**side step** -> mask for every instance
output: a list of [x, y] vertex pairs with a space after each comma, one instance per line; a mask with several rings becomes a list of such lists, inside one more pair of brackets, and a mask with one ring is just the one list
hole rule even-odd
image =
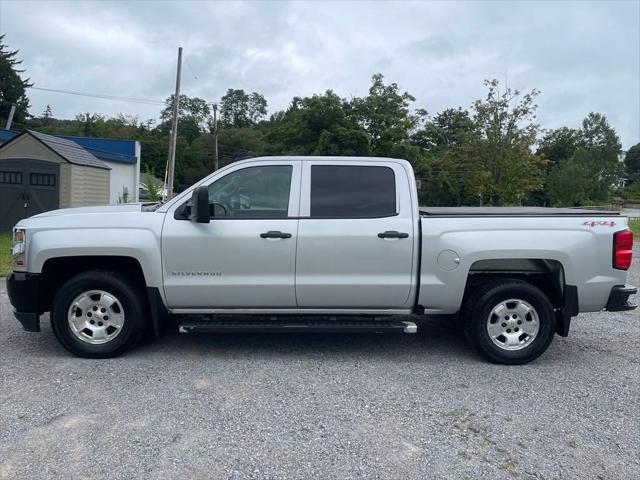
[[408, 333], [416, 333], [417, 325], [410, 321], [386, 320], [370, 320], [338, 319], [334, 320], [322, 319], [300, 319], [292, 320], [269, 317], [268, 320], [261, 321], [254, 319], [213, 319], [209, 321], [185, 321], [178, 324], [180, 333], [212, 333], [235, 332], [286, 332], [343, 332], [347, 333], [397, 331]]

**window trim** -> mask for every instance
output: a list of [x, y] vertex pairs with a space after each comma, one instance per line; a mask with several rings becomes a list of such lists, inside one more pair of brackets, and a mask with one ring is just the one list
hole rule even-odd
[[[377, 165], [366, 162], [331, 163], [327, 162], [309, 162], [305, 167], [305, 171], [303, 174], [305, 185], [303, 189], [306, 196], [307, 202], [306, 206], [308, 215], [302, 216], [299, 219], [330, 220], [348, 220], [371, 219], [378, 219], [395, 217], [400, 215], [400, 207], [398, 181], [398, 176], [394, 167], [387, 163], [381, 163]], [[312, 170], [314, 166], [341, 167], [361, 167], [384, 168], [391, 170], [393, 177], [395, 200], [395, 213], [391, 214], [381, 215], [353, 216], [315, 216], [311, 215], [311, 206]]]
[[[44, 172], [29, 172], [29, 187], [57, 187], [56, 177], [56, 173]], [[43, 175], [53, 179], [53, 183], [49, 183], [45, 184], [41, 183], [33, 183], [33, 177], [36, 176], [43, 176]]]
[[[24, 183], [24, 175], [22, 171], [0, 170], [0, 174], [2, 174], [2, 181], [0, 181], [1, 186], [2, 185], [23, 185]], [[5, 174], [14, 174], [21, 180], [18, 182], [5, 182], [4, 179]]]

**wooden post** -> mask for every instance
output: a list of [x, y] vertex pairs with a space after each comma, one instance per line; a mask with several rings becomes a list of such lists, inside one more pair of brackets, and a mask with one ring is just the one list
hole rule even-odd
[[174, 99], [172, 123], [171, 135], [170, 140], [167, 173], [167, 195], [168, 199], [173, 197], [174, 184], [175, 164], [177, 134], [179, 115], [180, 86], [182, 62], [182, 47], [179, 47], [178, 52], [177, 70], [176, 79], [176, 85]]
[[10, 129], [13, 119], [15, 113], [16, 107], [15, 105], [12, 105], [10, 111], [9, 116], [7, 120], [5, 128], [6, 130], [10, 130]]
[[219, 168], [218, 145], [218, 131], [217, 108], [217, 104], [213, 104], [212, 106], [214, 114], [214, 171], [217, 171]]

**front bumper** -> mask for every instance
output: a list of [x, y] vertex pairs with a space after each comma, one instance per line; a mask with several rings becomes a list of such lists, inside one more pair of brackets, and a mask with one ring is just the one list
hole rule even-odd
[[631, 285], [620, 285], [612, 288], [605, 310], [610, 311], [626, 311], [635, 309], [639, 305], [629, 302], [629, 297], [637, 292], [637, 288]]
[[14, 308], [14, 315], [18, 321], [22, 324], [24, 330], [32, 332], [39, 332], [40, 328], [39, 319], [40, 315], [39, 308], [39, 293], [40, 275], [23, 272], [13, 272], [7, 279], [7, 290], [10, 301]]

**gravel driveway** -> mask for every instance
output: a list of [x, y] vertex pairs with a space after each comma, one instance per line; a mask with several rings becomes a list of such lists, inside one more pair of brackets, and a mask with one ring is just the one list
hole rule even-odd
[[[530, 365], [512, 367], [488, 364], [469, 350], [461, 333], [433, 318], [420, 325], [418, 335], [337, 335], [313, 334], [186, 336], [173, 333], [117, 359], [96, 361], [75, 358], [59, 347], [46, 321], [40, 334], [23, 332], [13, 318], [3, 281], [0, 285], [0, 478], [167, 478], [258, 479], [439, 478], [538, 479], [575, 478], [631, 479], [640, 477], [640, 312], [585, 314], [574, 320], [569, 338], [556, 337], [548, 353]], [[640, 284], [638, 250], [629, 283]]]

